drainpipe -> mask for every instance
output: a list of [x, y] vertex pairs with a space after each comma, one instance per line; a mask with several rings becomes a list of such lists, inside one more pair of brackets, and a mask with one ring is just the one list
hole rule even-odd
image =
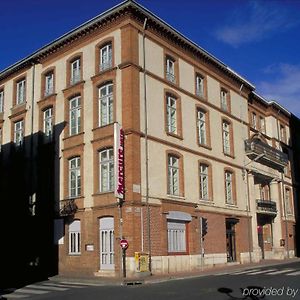
[[144, 122], [145, 132], [145, 177], [146, 193], [145, 197], [146, 197], [147, 222], [147, 232], [148, 244], [149, 258], [148, 265], [150, 273], [152, 272], [151, 253], [151, 225], [150, 218], [151, 216], [149, 202], [149, 167], [148, 162], [149, 158], [148, 147], [148, 127], [147, 106], [147, 94], [146, 87], [147, 89], [146, 80], [146, 68], [145, 47], [145, 32], [147, 24], [147, 18], [145, 18], [143, 26], [143, 75], [144, 81], [143, 79], [144, 85], [144, 116], [145, 124]]
[[[285, 242], [287, 254], [287, 258], [289, 258], [289, 253], [288, 236], [288, 227], [287, 214], [285, 197], [284, 186], [283, 181], [284, 183], [284, 177], [282, 172], [281, 174], [281, 190], [284, 212], [285, 230]], [[280, 137], [280, 128], [278, 119], [278, 117], [276, 121], [277, 125], [277, 136], [279, 141], [281, 140]], [[278, 109], [277, 116], [279, 116], [280, 112]]]

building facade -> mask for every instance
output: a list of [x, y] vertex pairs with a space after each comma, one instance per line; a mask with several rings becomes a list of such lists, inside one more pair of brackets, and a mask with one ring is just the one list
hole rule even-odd
[[[46, 46], [27, 58], [0, 73], [0, 118], [2, 174], [10, 168], [11, 172], [3, 181], [8, 197], [13, 188], [20, 164], [10, 167], [16, 158], [25, 160], [24, 173], [20, 180], [26, 193], [21, 195], [14, 194], [29, 212], [28, 220], [41, 221], [50, 237], [47, 246], [55, 236], [55, 244], [50, 253], [55, 259], [60, 274], [91, 274], [102, 276], [119, 276], [122, 270], [120, 239], [125, 238], [130, 243], [126, 253], [126, 269], [131, 274], [137, 273], [136, 252], [148, 254], [151, 271], [156, 274], [192, 270], [219, 264], [256, 262], [262, 259], [294, 257], [296, 183], [293, 179], [293, 153], [289, 127], [290, 113], [275, 102], [269, 102], [255, 93], [255, 87], [221, 62], [134, 1], [125, 1]], [[115, 180], [114, 122], [121, 124], [125, 135], [125, 199], [121, 206], [114, 193]], [[35, 265], [42, 264], [38, 254], [29, 261]], [[35, 245], [40, 243], [33, 233]]]

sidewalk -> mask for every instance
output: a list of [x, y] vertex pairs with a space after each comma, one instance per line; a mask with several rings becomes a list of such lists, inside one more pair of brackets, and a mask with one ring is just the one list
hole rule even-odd
[[292, 259], [278, 260], [268, 260], [262, 261], [258, 263], [246, 264], [242, 264], [226, 265], [211, 267], [206, 267], [202, 270], [191, 271], [189, 272], [172, 273], [161, 275], [151, 275], [143, 277], [130, 277], [126, 278], [112, 277], [97, 277], [93, 276], [71, 277], [58, 275], [49, 278], [50, 281], [61, 282], [65, 282], [77, 284], [83, 284], [85, 283], [90, 285], [101, 286], [129, 285], [150, 284], [168, 281], [171, 280], [178, 280], [213, 275], [220, 273], [233, 271], [246, 270], [261, 267], [273, 266], [287, 264], [296, 262], [300, 262], [300, 258], [290, 258]]

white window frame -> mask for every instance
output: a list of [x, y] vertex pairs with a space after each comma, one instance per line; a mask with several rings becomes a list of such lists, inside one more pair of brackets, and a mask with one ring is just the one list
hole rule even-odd
[[3, 113], [4, 109], [4, 90], [0, 90], [0, 113]]
[[108, 148], [110, 149], [105, 149], [99, 152], [99, 188], [100, 192], [112, 192], [114, 189], [114, 152], [113, 148]]
[[265, 118], [263, 117], [261, 117], [259, 118], [260, 122], [260, 130], [264, 133], [266, 133], [266, 127]]
[[187, 251], [187, 247], [186, 242], [187, 244], [186, 231], [186, 222], [180, 221], [171, 220], [167, 220], [167, 226], [168, 246], [168, 252], [171, 253], [180, 253], [180, 252], [184, 253]]
[[206, 114], [208, 113], [203, 110], [199, 109], [197, 111], [197, 119], [198, 137], [198, 141], [200, 145], [207, 145], [207, 137], [206, 120]]
[[115, 242], [114, 233], [114, 218], [112, 217], [104, 217], [99, 220], [100, 248], [100, 269], [103, 270], [110, 270], [114, 269], [115, 265], [114, 260], [115, 251], [114, 250], [114, 240]]
[[169, 57], [167, 57], [166, 60], [166, 76], [167, 80], [173, 83], [175, 83], [176, 79], [175, 74], [175, 63], [174, 59], [173, 59]]
[[24, 120], [21, 120], [14, 123], [14, 142], [16, 146], [22, 146], [24, 137]]
[[230, 155], [231, 154], [231, 150], [230, 139], [231, 139], [230, 134], [231, 134], [230, 129], [231, 124], [229, 122], [225, 121], [222, 122], [223, 140], [223, 148], [224, 154]]
[[100, 64], [99, 68], [101, 72], [102, 71], [112, 68], [112, 44], [111, 42], [103, 46], [100, 50]]
[[72, 255], [77, 255], [81, 254], [81, 224], [80, 220], [74, 220], [69, 226], [69, 254]]
[[99, 99], [98, 103], [99, 107], [99, 127], [104, 126], [113, 123], [113, 83], [109, 83], [100, 87], [98, 90], [98, 95]]
[[81, 132], [81, 97], [79, 96], [77, 96], [69, 100], [69, 134], [70, 136], [78, 134]]
[[168, 155], [168, 194], [170, 195], [179, 196], [179, 187], [180, 187], [179, 183], [180, 179], [180, 175], [179, 158], [173, 155]]
[[81, 81], [81, 59], [79, 58], [73, 61], [72, 60], [71, 67], [71, 71], [70, 82], [72, 85], [77, 83]]
[[43, 131], [45, 135], [45, 137], [50, 138], [52, 137], [53, 131], [53, 107], [49, 107], [43, 111]]
[[17, 82], [16, 91], [16, 103], [17, 105], [21, 104], [25, 102], [26, 94], [26, 79], [23, 79]]
[[200, 199], [203, 200], [208, 200], [209, 198], [209, 166], [206, 164], [202, 163], [201, 162], [199, 166], [199, 170], [200, 194]]
[[204, 77], [198, 74], [197, 76], [196, 74], [196, 95], [202, 97], [204, 97]]
[[47, 96], [52, 95], [54, 92], [54, 73], [52, 72], [50, 72], [45, 75], [45, 88], [44, 95]]
[[177, 99], [174, 97], [170, 95], [167, 95], [167, 117], [167, 128], [169, 133], [172, 133], [177, 134]]
[[229, 107], [228, 106], [228, 92], [222, 89], [221, 90], [220, 94], [221, 100], [221, 109], [225, 111], [228, 111]]
[[234, 204], [233, 193], [233, 173], [228, 171], [225, 171], [225, 194], [226, 204], [230, 204], [232, 205]]
[[80, 157], [74, 157], [70, 159], [69, 158], [68, 164], [69, 162], [69, 198], [75, 198], [80, 196], [81, 194], [81, 161]]

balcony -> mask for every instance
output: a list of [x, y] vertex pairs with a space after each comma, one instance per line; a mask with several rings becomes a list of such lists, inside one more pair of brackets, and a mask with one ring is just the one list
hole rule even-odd
[[256, 208], [258, 213], [271, 215], [275, 217], [277, 214], [277, 208], [276, 203], [275, 201], [267, 200], [257, 199], [256, 202]]
[[288, 155], [263, 142], [259, 139], [247, 139], [249, 140], [245, 140], [245, 151], [247, 156], [252, 160], [257, 159], [257, 161], [268, 166], [276, 169], [280, 171], [283, 171], [284, 167], [286, 167], [288, 163]]
[[71, 216], [75, 214], [78, 208], [75, 202], [75, 199], [68, 199], [66, 200], [62, 200], [60, 204], [60, 216]]

